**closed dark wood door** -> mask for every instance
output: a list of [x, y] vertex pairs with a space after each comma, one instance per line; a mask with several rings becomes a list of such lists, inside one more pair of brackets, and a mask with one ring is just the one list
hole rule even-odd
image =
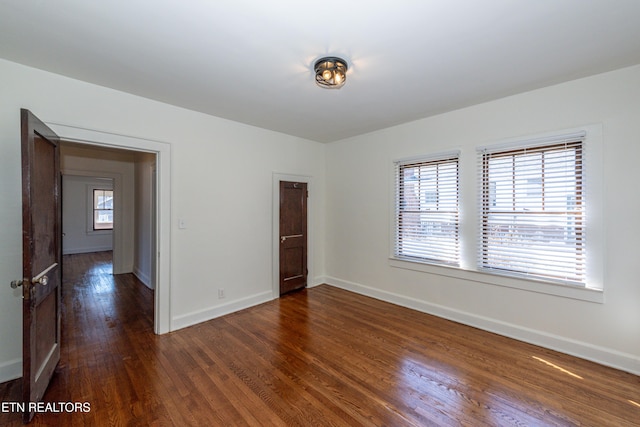
[[280, 242], [279, 260], [280, 266], [280, 295], [295, 290], [303, 288], [307, 285], [307, 199], [307, 183], [280, 181], [280, 224], [279, 228]]
[[25, 406], [24, 421], [28, 422], [34, 416], [33, 407], [28, 403], [40, 401], [60, 359], [61, 315], [61, 242], [60, 175], [59, 142], [57, 135], [28, 110], [22, 109], [21, 114], [23, 234], [23, 399]]

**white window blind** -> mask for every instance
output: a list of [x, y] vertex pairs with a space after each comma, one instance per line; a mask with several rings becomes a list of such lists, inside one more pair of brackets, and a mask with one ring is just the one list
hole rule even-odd
[[399, 161], [395, 163], [395, 185], [396, 203], [394, 256], [397, 258], [459, 266], [459, 241], [458, 210], [459, 204], [458, 171], [458, 153], [448, 153], [440, 156], [415, 160]]
[[524, 143], [519, 146], [484, 148], [479, 152], [481, 193], [480, 209], [479, 268], [497, 273], [538, 278], [554, 281], [584, 285], [586, 280], [585, 195], [583, 174], [584, 134], [577, 134]]

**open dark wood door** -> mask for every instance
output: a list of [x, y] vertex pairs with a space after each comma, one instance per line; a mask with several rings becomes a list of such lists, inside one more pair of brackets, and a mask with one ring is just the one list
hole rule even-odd
[[280, 273], [280, 295], [305, 287], [307, 283], [307, 194], [307, 183], [280, 181], [280, 249], [279, 253]]
[[23, 287], [23, 400], [25, 404], [24, 422], [30, 421], [34, 414], [33, 407], [29, 402], [37, 402], [42, 398], [60, 358], [61, 315], [61, 219], [59, 137], [29, 111], [22, 109], [21, 114], [23, 225], [23, 278], [21, 283]]

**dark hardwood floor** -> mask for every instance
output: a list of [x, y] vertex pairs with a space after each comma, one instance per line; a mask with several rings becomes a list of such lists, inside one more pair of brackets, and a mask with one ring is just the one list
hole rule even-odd
[[[153, 293], [131, 275], [111, 276], [110, 253], [66, 256], [64, 260], [63, 354], [61, 362], [44, 398], [45, 402], [89, 402], [89, 413], [40, 413], [33, 419], [34, 426], [125, 426], [164, 425], [187, 426], [278, 425], [321, 426], [537, 426], [546, 425], [621, 426], [640, 425], [640, 377], [325, 285], [301, 291], [261, 305], [162, 336], [153, 335]], [[0, 400], [5, 402], [20, 400], [20, 382], [14, 381], [0, 385]], [[0, 425], [21, 425], [19, 414], [0, 413]]]

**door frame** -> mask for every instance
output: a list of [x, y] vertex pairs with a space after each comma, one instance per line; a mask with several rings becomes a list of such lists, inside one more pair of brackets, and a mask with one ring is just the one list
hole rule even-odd
[[280, 217], [280, 182], [285, 181], [306, 183], [309, 196], [307, 200], [307, 267], [308, 271], [307, 280], [307, 287], [311, 287], [316, 285], [313, 279], [315, 277], [314, 258], [314, 245], [315, 237], [313, 224], [314, 202], [314, 190], [313, 179], [311, 176], [279, 173], [274, 172], [272, 176], [272, 196], [273, 196], [272, 209], [272, 299], [278, 299], [280, 296], [280, 278], [279, 274], [280, 268], [280, 227], [279, 223]]
[[154, 297], [154, 332], [159, 335], [172, 331], [171, 303], [171, 277], [170, 273], [171, 251], [171, 221], [170, 186], [171, 160], [170, 143], [88, 129], [58, 123], [44, 122], [58, 134], [61, 140], [91, 146], [130, 150], [152, 153], [156, 155], [156, 197], [155, 222], [156, 226], [155, 235], [156, 248], [155, 273], [156, 279]]

